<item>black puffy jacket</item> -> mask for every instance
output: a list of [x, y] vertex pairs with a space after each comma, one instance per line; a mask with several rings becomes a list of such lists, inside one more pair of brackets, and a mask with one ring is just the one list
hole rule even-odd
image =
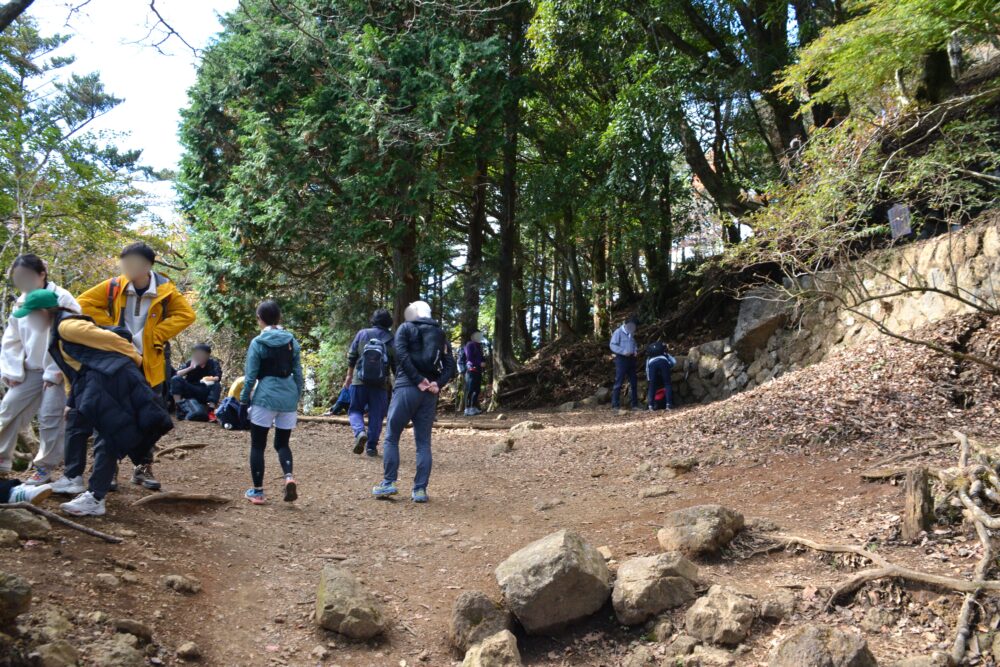
[[[455, 375], [456, 364], [451, 347], [437, 322], [429, 318], [421, 318], [414, 321], [403, 323], [397, 330], [395, 338], [396, 364], [395, 388], [417, 386], [424, 378], [436, 382], [443, 388]], [[441, 349], [431, 349], [429, 341], [433, 338], [441, 342]], [[438, 373], [430, 370], [437, 360], [441, 369]]]
[[[130, 454], [142, 455], [149, 451], [159, 439], [174, 427], [170, 416], [148, 384], [142, 371], [132, 360], [122, 354], [91, 348], [83, 345], [61, 341], [58, 334], [60, 318], [53, 325], [49, 353], [72, 384], [67, 406], [75, 409], [89, 423], [108, 444], [112, 453], [119, 460]], [[63, 352], [82, 365], [79, 371], [74, 370], [65, 360]]]

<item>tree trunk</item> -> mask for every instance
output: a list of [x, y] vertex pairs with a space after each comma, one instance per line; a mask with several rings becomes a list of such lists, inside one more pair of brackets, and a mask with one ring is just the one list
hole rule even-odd
[[597, 339], [604, 339], [610, 332], [610, 328], [608, 312], [607, 259], [607, 235], [602, 221], [602, 229], [594, 240], [592, 252], [592, 286], [593, 308], [593, 328]]
[[396, 224], [401, 230], [398, 246], [392, 249], [392, 266], [397, 286], [395, 293], [393, 317], [396, 323], [403, 322], [405, 308], [412, 302], [420, 298], [421, 279], [419, 274], [417, 252], [417, 242], [418, 238], [416, 217], [412, 215], [404, 215]]
[[544, 235], [541, 235], [539, 243], [539, 258], [540, 264], [539, 269], [538, 304], [539, 313], [538, 317], [539, 339], [540, 346], [544, 346], [549, 340], [548, 334], [547, 291], [546, 279], [548, 270], [546, 244]]
[[504, 110], [503, 173], [501, 188], [500, 250], [497, 286], [494, 343], [495, 370], [494, 389], [499, 390], [498, 382], [516, 366], [513, 339], [515, 260], [518, 244], [518, 229], [516, 217], [517, 159], [520, 130], [519, 80], [523, 74], [523, 61], [525, 14], [524, 2], [518, 1], [509, 7], [507, 92]]
[[0, 32], [2, 32], [25, 11], [32, 5], [34, 0], [14, 0], [0, 6]]
[[481, 153], [476, 159], [476, 170], [474, 178], [473, 198], [468, 238], [464, 281], [463, 308], [461, 326], [461, 340], [465, 342], [478, 327], [480, 303], [481, 277], [483, 254], [483, 241], [486, 224], [487, 196], [487, 171], [488, 165], [485, 157]]

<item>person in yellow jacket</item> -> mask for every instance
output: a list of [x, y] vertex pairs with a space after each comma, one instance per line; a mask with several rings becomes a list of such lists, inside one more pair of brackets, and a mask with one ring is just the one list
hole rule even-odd
[[[165, 384], [168, 379], [168, 343], [196, 320], [195, 312], [177, 287], [165, 276], [153, 270], [156, 259], [155, 251], [145, 243], [138, 242], [125, 247], [120, 254], [121, 275], [103, 282], [81, 294], [77, 299], [83, 314], [92, 318], [96, 324], [103, 326], [122, 326], [132, 334], [134, 346], [141, 356], [143, 373], [157, 396], [165, 396]], [[144, 463], [136, 466], [131, 481], [157, 491], [161, 486], [152, 473], [152, 452]]]

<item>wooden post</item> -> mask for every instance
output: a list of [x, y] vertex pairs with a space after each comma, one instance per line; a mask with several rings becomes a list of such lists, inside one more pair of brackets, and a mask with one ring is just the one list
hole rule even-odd
[[933, 524], [933, 502], [931, 497], [928, 471], [926, 467], [920, 467], [909, 470], [906, 474], [904, 485], [905, 505], [902, 526], [902, 538], [907, 541], [917, 540], [921, 532], [929, 530]]

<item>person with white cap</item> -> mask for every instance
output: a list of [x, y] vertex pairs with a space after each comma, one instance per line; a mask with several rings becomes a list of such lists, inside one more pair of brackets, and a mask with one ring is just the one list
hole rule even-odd
[[430, 305], [423, 301], [415, 301], [408, 306], [404, 314], [405, 322], [397, 329], [394, 345], [396, 353], [396, 369], [394, 390], [389, 408], [383, 455], [383, 480], [371, 490], [375, 498], [387, 498], [398, 493], [396, 485], [399, 465], [399, 439], [406, 426], [412, 421], [416, 452], [416, 472], [411, 495], [413, 502], [424, 503], [428, 501], [427, 488], [432, 467], [431, 436], [439, 392], [455, 375], [456, 363], [446, 335], [440, 324], [432, 318]]

